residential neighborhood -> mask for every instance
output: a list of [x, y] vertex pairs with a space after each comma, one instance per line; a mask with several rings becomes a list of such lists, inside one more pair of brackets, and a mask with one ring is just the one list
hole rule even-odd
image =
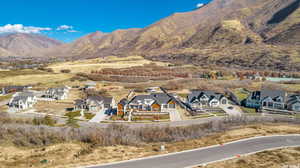
[[36, 91], [27, 86], [8, 86], [1, 89], [3, 93], [12, 94], [11, 98], [8, 104], [9, 111], [15, 111], [19, 112], [26, 111], [36, 111], [35, 107], [44, 106], [51, 108], [51, 103], [53, 109], [57, 109], [59, 104], [65, 104], [64, 108], [59, 109], [61, 113], [67, 115], [74, 113], [80, 119], [85, 119], [84, 115], [90, 115], [89, 120], [94, 116], [99, 119], [91, 121], [102, 122], [102, 121], [119, 122], [123, 121], [132, 122], [134, 121], [145, 122], [157, 120], [164, 121], [179, 121], [190, 116], [208, 117], [232, 115], [241, 115], [244, 113], [241, 109], [244, 107], [256, 110], [257, 112], [270, 113], [293, 114], [300, 112], [300, 95], [295, 93], [291, 93], [281, 90], [270, 90], [264, 89], [251, 92], [248, 97], [241, 102], [241, 106], [236, 105], [236, 100], [232, 100], [232, 95], [227, 96], [227, 93], [221, 93], [210, 90], [190, 90], [186, 97], [179, 96], [176, 92], [169, 92], [162, 88], [158, 87], [152, 87], [147, 89], [141, 94], [131, 90], [126, 96], [118, 98], [112, 96], [97, 94], [97, 86], [96, 82], [88, 82], [81, 87], [73, 87], [65, 86], [49, 88], [43, 91]]

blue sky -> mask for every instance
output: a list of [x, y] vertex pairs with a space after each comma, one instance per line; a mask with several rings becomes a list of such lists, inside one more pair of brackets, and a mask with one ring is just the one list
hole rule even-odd
[[117, 29], [138, 28], [143, 28], [155, 22], [176, 12], [183, 12], [190, 11], [196, 8], [197, 4], [206, 3], [211, 0], [4, 0], [1, 2], [0, 19], [0, 33], [18, 32], [31, 33], [42, 33], [63, 41], [71, 41], [79, 37], [95, 31], [111, 32]]

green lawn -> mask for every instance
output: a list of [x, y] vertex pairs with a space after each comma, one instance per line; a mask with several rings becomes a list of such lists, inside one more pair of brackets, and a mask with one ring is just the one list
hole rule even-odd
[[64, 115], [68, 117], [70, 118], [73, 118], [81, 116], [80, 111], [75, 111], [73, 112], [69, 112]]
[[212, 114], [216, 115], [217, 116], [226, 116], [228, 114], [221, 112], [213, 112]]
[[256, 109], [252, 108], [241, 107], [244, 112], [247, 113], [255, 114], [256, 113]]
[[240, 89], [236, 89], [235, 88], [234, 93], [237, 97], [239, 101], [241, 101], [247, 98], [248, 97], [248, 93], [245, 92], [245, 90], [244, 92], [242, 88], [238, 88]]
[[85, 113], [84, 115], [87, 120], [91, 120], [95, 115], [96, 114], [89, 113]]
[[9, 100], [12, 96], [12, 94], [7, 95], [1, 96], [0, 97], [0, 101]]
[[192, 117], [193, 119], [202, 118], [214, 117], [214, 115], [208, 114], [199, 114], [201, 115], [197, 115]]
[[295, 114], [295, 118], [300, 119], [300, 113], [296, 113], [298, 114]]

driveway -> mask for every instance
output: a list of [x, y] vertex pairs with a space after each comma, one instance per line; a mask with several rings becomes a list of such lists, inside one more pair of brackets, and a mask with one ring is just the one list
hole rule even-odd
[[182, 119], [178, 111], [176, 109], [174, 110], [169, 110], [170, 120], [172, 122], [177, 121], [181, 121]]
[[192, 150], [181, 152], [139, 159], [134, 160], [108, 164], [96, 166], [91, 166], [87, 168], [181, 168], [194, 167], [198, 165], [204, 165], [213, 162], [235, 158], [239, 157], [239, 156], [268, 150], [282, 148], [287, 147], [291, 147], [300, 146], [300, 135], [286, 135], [284, 136], [277, 136], [259, 137], [242, 140], [229, 143], [222, 145], [217, 145], [209, 147]]
[[[220, 105], [220, 109], [221, 107], [223, 111], [224, 110], [229, 116], [241, 116], [243, 112], [242, 111], [239, 106], [233, 105]], [[232, 109], [229, 109], [229, 107], [232, 107]]]
[[96, 113], [96, 115], [90, 120], [89, 121], [89, 122], [93, 122], [98, 123], [104, 121], [106, 118], [107, 117], [109, 116], [106, 114], [105, 115], [106, 110], [102, 110], [102, 111]]

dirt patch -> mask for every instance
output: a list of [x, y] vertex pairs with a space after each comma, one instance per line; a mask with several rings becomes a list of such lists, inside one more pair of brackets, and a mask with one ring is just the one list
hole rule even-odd
[[280, 168], [299, 167], [300, 165], [300, 147], [296, 148], [287, 148], [278, 150], [268, 151], [261, 152], [256, 154], [242, 157], [243, 158], [229, 160], [227, 161], [216, 163], [205, 166], [200, 166], [197, 168], [229, 168], [227, 167], [234, 168]]

